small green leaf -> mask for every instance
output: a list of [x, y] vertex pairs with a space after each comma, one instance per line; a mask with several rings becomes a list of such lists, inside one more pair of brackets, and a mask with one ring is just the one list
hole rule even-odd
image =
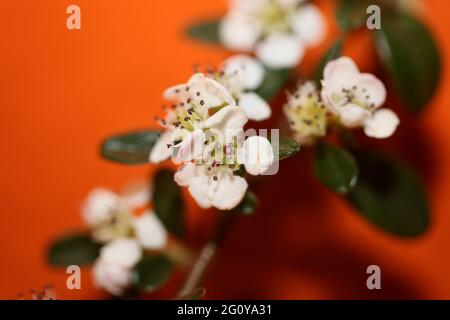
[[[279, 138], [279, 142], [280, 143], [276, 144], [276, 141], [271, 141], [275, 154], [275, 159], [278, 160], [282, 160], [290, 157], [294, 155], [300, 151], [300, 146], [296, 141], [291, 138], [284, 136], [280, 136]], [[277, 147], [278, 149], [278, 155], [277, 152]]]
[[441, 60], [439, 51], [432, 35], [423, 23], [415, 18], [405, 13], [391, 14], [383, 15], [382, 20], [382, 28], [374, 33], [377, 50], [384, 67], [396, 88], [398, 93], [410, 111], [417, 113], [423, 110], [426, 105], [433, 96], [437, 87], [439, 81], [441, 68]]
[[173, 264], [168, 258], [163, 255], [148, 255], [150, 254], [144, 256], [138, 264], [134, 267], [132, 275], [132, 280], [133, 284], [141, 290], [148, 292], [153, 292], [163, 285], [169, 278], [172, 273], [173, 269]]
[[213, 43], [217, 44], [220, 43], [219, 28], [220, 20], [213, 20], [209, 21], [206, 21], [189, 26], [186, 30], [186, 34], [191, 38], [205, 42]]
[[321, 82], [320, 81], [323, 77], [323, 72], [326, 65], [329, 61], [339, 58], [341, 54], [343, 43], [343, 37], [338, 38], [335, 42], [325, 54], [322, 58], [319, 64], [316, 69], [315, 73], [314, 78], [317, 83]]
[[156, 131], [137, 131], [109, 138], [104, 141], [101, 146], [101, 155], [108, 160], [125, 164], [141, 164], [148, 163], [150, 153], [157, 140], [159, 139], [160, 133]]
[[424, 189], [414, 173], [410, 170], [402, 163], [397, 162], [379, 153], [364, 151], [355, 154], [358, 163], [360, 168], [360, 177], [355, 187], [348, 196], [349, 201], [359, 210], [360, 214], [364, 216], [371, 222], [383, 230], [393, 234], [408, 237], [413, 237], [421, 234], [426, 231], [429, 225], [429, 210]]
[[336, 19], [341, 30], [345, 31], [349, 31], [355, 29], [363, 27], [366, 23], [368, 16], [366, 11], [371, 2], [366, 0], [341, 0], [336, 11]]
[[56, 266], [83, 265], [87, 265], [93, 263], [98, 256], [99, 255], [100, 245], [94, 242], [89, 235], [81, 234], [77, 234], [64, 237], [53, 242], [50, 247], [48, 254], [48, 259], [49, 263]]
[[202, 300], [206, 294], [206, 290], [204, 288], [200, 287], [195, 289], [190, 293], [182, 296], [182, 297], [179, 298], [179, 300]]
[[184, 205], [181, 195], [180, 187], [174, 182], [174, 172], [167, 169], [162, 169], [156, 173], [154, 180], [153, 204], [155, 213], [159, 218], [169, 232], [178, 237], [183, 238], [185, 234]]
[[268, 101], [274, 97], [284, 86], [289, 79], [290, 71], [289, 69], [270, 69], [266, 67], [265, 70], [265, 77], [262, 83], [259, 88], [255, 90], [255, 93], [259, 95], [262, 98]]
[[339, 147], [324, 143], [317, 147], [317, 149], [314, 166], [315, 175], [322, 183], [335, 192], [340, 193], [348, 193], [355, 185], [358, 179], [358, 167], [352, 155], [346, 150]]
[[251, 215], [254, 213], [258, 206], [259, 202], [257, 197], [252, 191], [248, 190], [247, 190], [246, 194], [241, 202], [233, 211], [241, 215]]

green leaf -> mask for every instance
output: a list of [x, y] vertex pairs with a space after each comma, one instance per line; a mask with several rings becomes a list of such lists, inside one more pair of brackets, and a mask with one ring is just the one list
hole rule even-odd
[[317, 149], [314, 166], [315, 175], [322, 183], [335, 192], [340, 193], [348, 193], [355, 185], [358, 179], [358, 167], [354, 158], [348, 151], [339, 147], [324, 143], [317, 147]]
[[246, 194], [241, 202], [233, 211], [241, 215], [252, 215], [256, 210], [258, 206], [259, 202], [257, 197], [252, 191], [248, 190], [247, 190]]
[[105, 158], [112, 161], [125, 164], [141, 164], [148, 163], [150, 153], [157, 140], [159, 139], [160, 133], [156, 131], [138, 131], [112, 137], [105, 140], [101, 146], [101, 155]]
[[337, 8], [336, 13], [336, 19], [340, 28], [344, 31], [348, 31], [359, 28], [363, 27], [366, 23], [368, 16], [366, 12], [368, 6], [371, 4], [370, 1], [364, 0], [341, 0]]
[[382, 28], [374, 33], [377, 50], [384, 67], [396, 88], [398, 93], [409, 109], [411, 111], [416, 113], [421, 112], [434, 94], [440, 78], [441, 62], [439, 51], [433, 37], [425, 25], [415, 18], [405, 13], [391, 14], [383, 15], [382, 20]]
[[372, 223], [384, 230], [393, 234], [408, 237], [413, 237], [421, 234], [426, 231], [429, 225], [429, 210], [424, 189], [415, 174], [402, 163], [397, 162], [379, 153], [364, 151], [355, 154], [358, 163], [360, 168], [360, 177], [358, 183], [348, 196], [349, 201]]
[[134, 268], [132, 274], [132, 282], [135, 286], [141, 290], [148, 292], [152, 292], [156, 290], [163, 285], [169, 278], [172, 273], [173, 269], [173, 265], [169, 259], [163, 255], [148, 255], [150, 254], [144, 256], [138, 264]]
[[181, 195], [180, 187], [174, 182], [174, 172], [167, 169], [162, 169], [156, 173], [154, 180], [154, 185], [153, 204], [155, 213], [159, 218], [169, 232], [182, 239], [185, 235], [184, 204]]
[[186, 34], [191, 38], [205, 42], [213, 43], [217, 44], [220, 43], [219, 30], [220, 20], [209, 20], [211, 21], [206, 21], [189, 26], [186, 30]]
[[[282, 160], [290, 157], [294, 155], [300, 151], [300, 146], [296, 141], [291, 138], [284, 136], [280, 136], [279, 138], [279, 142], [278, 146], [275, 142], [277, 141], [271, 141], [275, 154], [275, 159], [278, 160]], [[278, 155], [276, 151], [278, 147]]]
[[340, 57], [342, 51], [343, 41], [343, 37], [339, 37], [335, 42], [329, 49], [322, 58], [319, 64], [316, 69], [315, 73], [314, 78], [317, 83], [321, 82], [320, 81], [323, 77], [323, 72], [326, 65], [329, 61], [334, 60]]
[[204, 288], [200, 287], [195, 289], [190, 293], [182, 296], [182, 297], [179, 298], [179, 300], [202, 300], [206, 294], [206, 290]]
[[100, 245], [94, 242], [89, 235], [83, 234], [77, 234], [64, 237], [53, 242], [50, 247], [48, 254], [48, 259], [49, 263], [56, 266], [83, 265], [87, 265], [93, 263], [98, 256], [99, 255]]
[[262, 83], [259, 88], [255, 90], [256, 95], [257, 94], [262, 98], [268, 101], [274, 97], [284, 86], [289, 79], [290, 71], [289, 69], [270, 69], [265, 66], [265, 77]]

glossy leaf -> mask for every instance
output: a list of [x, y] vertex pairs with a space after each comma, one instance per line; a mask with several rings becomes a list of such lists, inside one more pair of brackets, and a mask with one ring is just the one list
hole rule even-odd
[[276, 147], [278, 147], [278, 154], [275, 153], [275, 158], [278, 160], [282, 160], [290, 157], [294, 155], [300, 151], [300, 146], [296, 141], [291, 138], [284, 136], [280, 136], [279, 138], [279, 142], [278, 146], [276, 146], [274, 141], [272, 141], [272, 145], [274, 149], [276, 152]]
[[132, 283], [138, 288], [143, 291], [148, 292], [153, 292], [163, 285], [169, 278], [172, 273], [173, 269], [173, 265], [171, 261], [163, 255], [151, 255], [149, 254], [144, 256], [138, 264], [134, 268], [132, 274]]
[[180, 300], [202, 300], [206, 294], [206, 290], [204, 288], [200, 287], [195, 289], [190, 293], [183, 296], [178, 299]]
[[191, 25], [186, 30], [186, 34], [191, 38], [205, 42], [214, 43], [216, 44], [220, 42], [219, 32], [219, 28], [220, 20], [212, 20], [210, 21], [206, 21]]
[[259, 95], [259, 96], [268, 101], [278, 94], [279, 91], [284, 87], [286, 83], [289, 79], [290, 71], [289, 69], [273, 69], [265, 68], [265, 77], [262, 83], [259, 88], [254, 91]]
[[164, 169], [157, 172], [154, 179], [153, 205], [155, 213], [159, 218], [169, 232], [180, 238], [184, 237], [185, 233], [184, 206], [181, 194], [180, 188], [174, 180], [174, 172], [168, 169]]
[[75, 235], [71, 235], [54, 241], [50, 247], [48, 254], [48, 259], [49, 263], [56, 266], [83, 265], [87, 265], [93, 263], [98, 256], [99, 255], [100, 245], [94, 242], [89, 235], [83, 234], [77, 234]]
[[358, 167], [354, 158], [348, 151], [340, 147], [324, 143], [317, 147], [314, 165], [314, 171], [317, 178], [326, 186], [335, 192], [340, 193], [348, 193], [355, 185], [358, 179]]
[[355, 154], [360, 170], [360, 177], [355, 187], [348, 196], [349, 201], [359, 210], [359, 213], [365, 217], [371, 222], [383, 230], [393, 234], [408, 237], [413, 237], [421, 234], [426, 231], [429, 225], [429, 210], [424, 189], [416, 175], [402, 163], [396, 162], [382, 154], [366, 151]]
[[252, 191], [248, 190], [247, 191], [241, 203], [233, 210], [238, 214], [243, 215], [252, 215], [256, 210], [258, 206], [259, 202], [257, 197]]
[[433, 96], [435, 92], [440, 78], [441, 62], [439, 51], [431, 33], [424, 24], [415, 18], [405, 13], [383, 15], [382, 21], [382, 29], [375, 32], [376, 47], [384, 67], [396, 88], [398, 93], [411, 112], [419, 112], [423, 109]]
[[[366, 23], [368, 17], [366, 12], [367, 8], [372, 2], [365, 0], [340, 0], [336, 12], [336, 19], [340, 28], [345, 31], [356, 29], [363, 27]], [[372, 1], [373, 2], [377, 1]]]
[[139, 131], [127, 133], [109, 138], [104, 141], [101, 146], [101, 155], [105, 158], [112, 161], [124, 164], [141, 164], [148, 163], [150, 153], [157, 140], [159, 139], [160, 133], [156, 131], [152, 131]]

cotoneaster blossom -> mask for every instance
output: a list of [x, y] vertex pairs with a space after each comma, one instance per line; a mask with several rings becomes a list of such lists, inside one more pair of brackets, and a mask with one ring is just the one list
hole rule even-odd
[[385, 108], [381, 109], [386, 99], [386, 90], [384, 85], [381, 81], [371, 74], [361, 73], [353, 60], [347, 57], [342, 57], [327, 64], [324, 70], [324, 78], [322, 81], [322, 98], [329, 111], [336, 116], [342, 125], [349, 128], [363, 127], [366, 135], [370, 137], [382, 139], [390, 137], [395, 131], [399, 123], [399, 119], [393, 111]]
[[226, 47], [240, 51], [255, 52], [257, 57], [267, 66], [273, 68], [286, 68], [296, 66], [303, 57], [306, 47], [314, 45], [321, 41], [325, 33], [325, 24], [323, 16], [315, 5], [303, 0], [230, 0], [230, 11], [222, 21], [220, 27], [221, 40]]
[[145, 249], [161, 249], [166, 246], [168, 237], [166, 230], [154, 212], [148, 208], [151, 197], [151, 194], [148, 188], [143, 188], [123, 195], [119, 195], [109, 190], [99, 188], [92, 191], [88, 196], [82, 208], [82, 214], [85, 221], [92, 230], [93, 238], [100, 243], [107, 243], [119, 238], [135, 238], [140, 245]]
[[95, 263], [93, 269], [94, 284], [103, 289], [116, 296], [120, 296], [123, 295], [125, 289], [131, 285], [131, 269], [138, 263], [142, 256], [142, 252], [139, 242], [134, 239], [126, 238], [119, 238], [102, 247], [99, 257]]
[[[273, 150], [261, 147], [270, 144], [267, 139], [263, 138], [245, 140], [244, 127], [248, 120], [247, 115], [242, 108], [236, 105], [236, 100], [227, 88], [217, 81], [201, 73], [193, 75], [188, 83], [172, 87], [165, 91], [164, 97], [172, 102], [173, 106], [161, 122], [166, 130], [154, 147], [150, 155], [150, 162], [157, 163], [163, 161], [171, 157], [177, 163], [181, 165], [174, 178], [179, 185], [186, 187], [199, 205], [203, 208], [215, 207], [222, 210], [230, 210], [237, 206], [244, 196], [248, 185], [245, 179], [236, 173], [243, 164], [250, 174], [261, 174], [269, 168], [274, 160]], [[244, 150], [251, 150], [259, 154], [252, 156]], [[261, 139], [265, 139], [268, 143], [261, 143]]]
[[300, 145], [311, 145], [319, 138], [325, 136], [327, 129], [327, 112], [325, 107], [321, 100], [319, 93], [314, 83], [315, 82], [307, 82], [298, 87], [294, 94], [288, 93], [288, 98], [287, 102], [284, 106], [284, 112], [288, 120], [294, 138]]

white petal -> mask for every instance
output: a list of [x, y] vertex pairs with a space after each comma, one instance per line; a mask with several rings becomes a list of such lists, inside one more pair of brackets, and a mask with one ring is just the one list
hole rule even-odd
[[291, 18], [292, 26], [294, 30], [306, 44], [312, 46], [318, 44], [324, 37], [326, 31], [326, 27], [324, 18], [318, 7], [312, 4], [307, 4], [302, 6]]
[[359, 88], [358, 92], [360, 96], [358, 97], [363, 101], [368, 101], [368, 105], [373, 105], [373, 109], [377, 109], [385, 103], [387, 93], [384, 84], [377, 78], [371, 74], [361, 74], [358, 78], [355, 84]]
[[94, 226], [111, 218], [111, 211], [116, 209], [120, 207], [121, 203], [121, 199], [118, 195], [111, 191], [106, 189], [98, 188], [91, 191], [84, 203], [82, 207], [82, 215], [86, 223], [90, 226]]
[[150, 162], [155, 163], [159, 163], [166, 160], [171, 157], [172, 153], [172, 148], [168, 147], [168, 145], [173, 143], [172, 138], [172, 134], [173, 134], [172, 130], [167, 130], [169, 131], [164, 132], [158, 140], [152, 149], [149, 158]]
[[141, 259], [142, 255], [141, 249], [138, 242], [135, 239], [121, 238], [113, 241], [103, 247], [100, 252], [100, 259], [107, 263], [115, 264], [120, 265], [124, 267], [131, 268]]
[[258, 175], [262, 174], [270, 168], [274, 160], [274, 156], [273, 149], [270, 143], [266, 138], [259, 136], [252, 136], [246, 139], [244, 146], [245, 150], [245, 165], [246, 171], [252, 175]]
[[352, 128], [362, 126], [367, 118], [370, 117], [370, 112], [363, 108], [357, 105], [353, 104], [349, 104], [339, 108], [339, 113], [341, 122], [345, 127]]
[[131, 284], [131, 270], [120, 265], [116, 264], [108, 263], [100, 259], [93, 265], [93, 275], [95, 287], [96, 286], [104, 289], [108, 292], [116, 296], [121, 296], [126, 288]]
[[213, 108], [224, 105], [235, 105], [235, 102], [232, 96], [228, 90], [218, 82], [212, 79], [207, 77], [203, 73], [198, 73], [193, 75], [190, 79], [188, 83], [189, 88], [190, 96], [198, 105], [203, 105], [207, 108]]
[[174, 178], [175, 181], [179, 186], [186, 187], [190, 185], [195, 177], [196, 173], [196, 165], [188, 163], [179, 168], [177, 172], [175, 173]]
[[227, 130], [238, 130], [242, 129], [245, 124], [247, 123], [248, 119], [244, 111], [240, 107], [234, 106], [228, 106], [221, 109], [210, 117], [204, 122], [204, 128], [212, 128], [217, 129], [222, 132], [224, 132]]
[[210, 208], [212, 205], [211, 192], [213, 191], [213, 187], [214, 183], [211, 176], [209, 176], [207, 170], [202, 166], [195, 166], [194, 176], [192, 178], [189, 185], [188, 190], [196, 202], [201, 208], [206, 209]]
[[235, 73], [237, 73], [241, 81], [242, 87], [249, 90], [253, 90], [259, 87], [264, 80], [265, 72], [264, 68], [259, 61], [249, 56], [245, 55], [235, 55], [229, 58], [223, 62], [222, 68], [226, 75], [229, 76]]
[[256, 44], [261, 34], [261, 29], [259, 25], [248, 20], [234, 15], [229, 15], [221, 21], [219, 30], [221, 42], [228, 48], [240, 51], [251, 51]]
[[131, 208], [137, 208], [142, 207], [148, 205], [151, 200], [152, 192], [150, 186], [146, 184], [142, 185], [140, 185], [135, 188], [127, 190], [123, 195], [123, 199], [126, 205], [130, 207]]
[[134, 226], [136, 234], [136, 237], [142, 246], [146, 249], [161, 249], [166, 246], [168, 237], [166, 229], [158, 218], [155, 213], [149, 211], [134, 219]]
[[180, 84], [171, 87], [165, 90], [163, 94], [163, 98], [167, 100], [180, 101], [185, 101], [188, 97], [189, 93], [186, 90], [187, 85], [185, 84]]
[[324, 90], [330, 95], [337, 92], [340, 93], [343, 88], [350, 88], [354, 85], [356, 80], [359, 75], [359, 70], [357, 66], [352, 59], [346, 57], [342, 57], [335, 60], [328, 62], [324, 69], [324, 78], [322, 82]]
[[297, 36], [284, 34], [274, 34], [269, 36], [260, 43], [258, 45], [256, 49], [256, 54], [261, 61], [268, 67], [277, 69], [293, 67], [299, 64], [303, 57], [305, 52], [305, 44]]
[[257, 93], [250, 92], [249, 93], [245, 93], [240, 96], [239, 100], [239, 104], [243, 109], [248, 118], [255, 121], [261, 121], [270, 118], [271, 114], [271, 109], [268, 103], [256, 94]]
[[397, 126], [401, 123], [398, 117], [392, 110], [384, 108], [379, 110], [374, 113], [372, 117], [366, 120], [364, 127], [364, 131], [367, 136], [374, 138], [382, 139], [390, 137], [396, 130]]
[[189, 162], [189, 161], [197, 159], [202, 155], [203, 151], [204, 134], [202, 130], [198, 129], [186, 137], [182, 142], [175, 159], [175, 163]]
[[221, 210], [230, 210], [236, 207], [242, 200], [248, 187], [247, 181], [243, 178], [232, 174], [231, 169], [229, 173], [223, 174], [218, 182], [217, 187], [214, 194], [212, 198], [212, 205], [217, 208]]

